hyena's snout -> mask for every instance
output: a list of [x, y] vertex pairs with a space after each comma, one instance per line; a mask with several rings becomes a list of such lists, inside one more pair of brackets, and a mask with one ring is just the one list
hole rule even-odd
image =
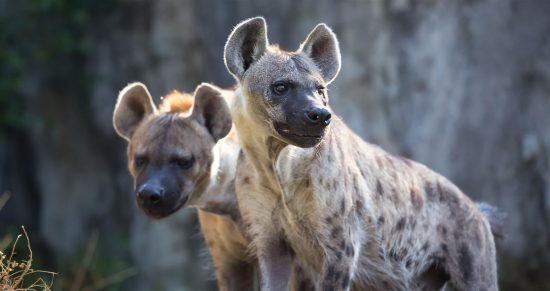
[[152, 207], [160, 203], [163, 195], [164, 195], [165, 190], [162, 186], [149, 183], [147, 183], [138, 188], [136, 192], [136, 198], [139, 204], [148, 207]]
[[331, 114], [325, 107], [314, 107], [305, 111], [306, 120], [312, 124], [313, 125], [321, 126], [324, 127], [329, 125], [330, 124], [332, 115]]
[[155, 218], [162, 218], [168, 216], [176, 211], [183, 206], [187, 201], [189, 196], [181, 194], [181, 187], [177, 187], [177, 185], [172, 185], [169, 183], [165, 183], [161, 180], [155, 179], [149, 179], [142, 184], [136, 187], [135, 194], [136, 201], [139, 207], [148, 215]]
[[[304, 106], [303, 104], [288, 106], [286, 117], [286, 122], [276, 122], [274, 127], [279, 135], [285, 140], [293, 145], [305, 148], [312, 147], [320, 143], [324, 136], [327, 128], [331, 124], [332, 115], [327, 107], [316, 102], [310, 102], [309, 106]], [[295, 109], [298, 108], [304, 108], [304, 107], [308, 109]]]

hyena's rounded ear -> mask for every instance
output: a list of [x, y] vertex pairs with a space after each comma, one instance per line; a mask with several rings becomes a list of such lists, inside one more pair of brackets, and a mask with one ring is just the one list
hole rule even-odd
[[152, 98], [144, 84], [136, 82], [128, 85], [120, 92], [118, 98], [113, 115], [113, 124], [116, 131], [120, 136], [127, 140], [129, 140], [137, 127], [144, 118], [156, 111], [156, 108], [153, 102]]
[[220, 89], [210, 84], [203, 83], [196, 88], [194, 95], [195, 101], [191, 117], [201, 124], [205, 126], [214, 139], [215, 142], [227, 135], [231, 129], [232, 125], [231, 115], [229, 106], [227, 102], [224, 98]]
[[268, 44], [266, 23], [264, 18], [260, 17], [256, 17], [243, 21], [237, 25], [229, 36], [224, 49], [224, 61], [229, 72], [235, 76], [237, 80], [241, 80], [245, 72], [253, 62], [257, 61], [266, 51]]
[[335, 79], [339, 72], [341, 65], [341, 56], [339, 47], [339, 43], [336, 36], [328, 26], [323, 23], [316, 26], [310, 33], [306, 39], [301, 45], [298, 51], [303, 53], [312, 59], [320, 70], [323, 78], [325, 82], [330, 83]]

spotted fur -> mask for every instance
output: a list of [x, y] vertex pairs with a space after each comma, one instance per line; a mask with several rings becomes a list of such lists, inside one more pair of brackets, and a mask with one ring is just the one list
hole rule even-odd
[[[267, 44], [267, 30], [264, 18], [254, 18], [241, 23], [230, 36], [226, 46], [225, 59], [228, 69], [240, 83], [232, 109], [233, 118], [241, 140], [244, 155], [239, 159], [236, 184], [237, 196], [242, 215], [260, 264], [263, 288], [267, 290], [285, 290], [291, 287], [302, 286], [302, 282], [313, 282], [315, 290], [436, 290], [442, 288], [448, 281], [458, 290], [497, 290], [495, 247], [489, 223], [472, 201], [447, 179], [418, 163], [389, 154], [380, 148], [364, 141], [350, 130], [338, 117], [334, 118], [321, 142], [314, 147], [304, 148], [293, 145], [279, 135], [272, 124], [285, 119], [269, 99], [266, 92], [270, 82], [284, 77], [299, 85], [321, 79], [328, 86], [338, 72], [340, 59], [336, 38], [327, 26], [319, 25], [297, 52], [285, 52]], [[311, 51], [303, 50], [312, 35], [317, 36]], [[296, 65], [292, 58], [300, 58], [300, 66]]]

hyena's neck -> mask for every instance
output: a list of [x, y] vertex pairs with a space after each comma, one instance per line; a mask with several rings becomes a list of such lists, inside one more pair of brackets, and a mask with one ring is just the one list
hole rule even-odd
[[238, 220], [239, 215], [234, 188], [234, 184], [238, 154], [240, 149], [238, 143], [227, 137], [219, 141], [214, 147], [212, 151], [213, 157], [213, 161], [211, 166], [209, 183], [201, 193], [195, 193], [198, 198], [190, 206], [198, 208], [202, 210], [230, 217], [234, 220]]
[[233, 121], [238, 132], [243, 151], [251, 163], [254, 170], [257, 174], [258, 179], [257, 183], [262, 185], [262, 188], [275, 195], [279, 195], [280, 187], [276, 177], [274, 167], [280, 152], [287, 145], [273, 137], [266, 131], [265, 127], [260, 124], [252, 116], [245, 100], [245, 97], [241, 87], [235, 91], [235, 98], [232, 107], [232, 113]]
[[244, 97], [241, 93], [237, 95], [232, 110], [233, 120], [239, 133], [242, 148], [257, 175], [258, 180], [256, 184], [260, 185], [260, 195], [272, 194], [277, 196], [282, 195], [287, 197], [295, 191], [287, 191], [281, 180], [283, 172], [286, 174], [296, 171], [304, 172], [307, 169], [299, 169], [293, 168], [281, 171], [280, 167], [281, 163], [288, 163], [293, 164], [298, 159], [305, 161], [310, 161], [315, 158], [316, 148], [300, 148], [286, 143], [271, 135], [258, 121], [253, 118], [244, 101]]

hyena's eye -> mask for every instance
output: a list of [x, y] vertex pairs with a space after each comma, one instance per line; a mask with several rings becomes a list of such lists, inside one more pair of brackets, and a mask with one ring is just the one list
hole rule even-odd
[[144, 166], [147, 162], [147, 159], [144, 157], [135, 157], [134, 161], [134, 165], [138, 168], [140, 168]]
[[285, 82], [277, 82], [272, 85], [272, 90], [274, 94], [278, 95], [282, 95], [286, 93], [290, 88], [290, 84], [289, 84]]
[[177, 158], [172, 158], [170, 161], [171, 164], [178, 167], [182, 169], [188, 169], [192, 167], [195, 161], [196, 160], [192, 157], [179, 157]]

